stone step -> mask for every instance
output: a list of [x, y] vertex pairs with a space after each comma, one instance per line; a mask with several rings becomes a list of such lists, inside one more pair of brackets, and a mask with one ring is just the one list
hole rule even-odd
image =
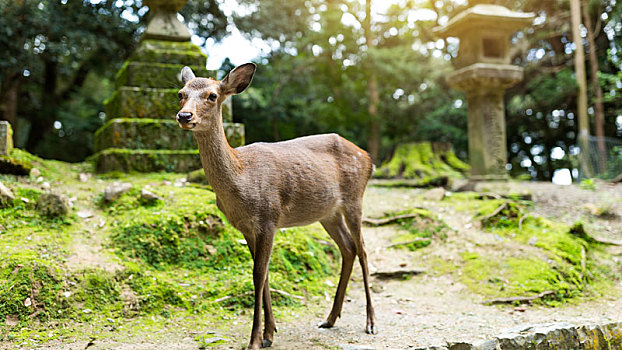
[[158, 172], [162, 171], [184, 173], [201, 168], [200, 158], [197, 150], [134, 150], [110, 148], [94, 154], [89, 160], [94, 162], [96, 171], [100, 173], [116, 171], [127, 172]]
[[166, 50], [145, 50], [143, 51], [137, 52], [129, 58], [129, 61], [136, 62], [151, 62], [155, 63], [178, 64], [184, 66], [195, 66], [204, 67], [207, 57], [206, 55], [200, 52], [181, 52]]
[[[181, 70], [184, 66], [183, 64], [176, 64], [144, 62], [137, 62], [127, 61], [117, 74], [115, 82], [117, 87], [128, 86], [154, 88], [160, 88], [179, 89], [183, 87], [180, 74]], [[209, 71], [203, 66], [191, 66], [192, 70], [194, 71], [196, 76], [205, 77], [216, 77], [216, 71]]]
[[171, 42], [155, 40], [143, 40], [139, 45], [135, 52], [129, 60], [141, 62], [154, 62], [204, 67], [208, 57], [202, 52], [199, 47], [189, 42]]
[[[107, 121], [118, 118], [139, 118], [168, 119], [173, 120], [180, 107], [177, 95], [179, 88], [171, 89], [136, 87], [123, 86], [119, 88], [104, 102]], [[223, 107], [223, 122], [232, 122], [231, 113], [226, 101]], [[229, 100], [233, 97], [229, 97]]]
[[[197, 144], [191, 131], [181, 129], [176, 121], [172, 120], [144, 118], [122, 118], [111, 120], [95, 132], [95, 151], [98, 152], [110, 148], [139, 149], [149, 149], [156, 150], [160, 149], [179, 150], [192, 150], [197, 149]], [[227, 138], [231, 147], [237, 147], [243, 145], [245, 136], [244, 131], [244, 125], [237, 123], [224, 123], [224, 127]]]
[[141, 52], [151, 50], [167, 50], [171, 51], [184, 52], [201, 53], [200, 48], [196, 45], [189, 41], [180, 42], [172, 41], [159, 40], [149, 39], [145, 39], [140, 41], [137, 48], [137, 52]]

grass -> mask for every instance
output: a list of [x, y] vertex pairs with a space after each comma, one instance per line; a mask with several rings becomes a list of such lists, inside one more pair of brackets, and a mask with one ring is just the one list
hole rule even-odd
[[[140, 328], [144, 322], [134, 323], [135, 319], [199, 317], [208, 321], [248, 310], [252, 305], [252, 263], [250, 254], [241, 234], [231, 226], [216, 206], [216, 197], [207, 185], [180, 183], [184, 175], [167, 173], [135, 174], [116, 173], [92, 177], [86, 182], [79, 182], [78, 173], [89, 170], [88, 165], [75, 165], [43, 160], [23, 152], [19, 154], [40, 170], [43, 179], [2, 175], [0, 179], [17, 197], [10, 206], [0, 211], [0, 341], [30, 344], [71, 336], [84, 337], [84, 332], [96, 331], [88, 324], [108, 325], [116, 329], [133, 324]], [[277, 233], [270, 267], [271, 287], [307, 298], [323, 296], [325, 280], [336, 278], [338, 254], [336, 247], [322, 243], [330, 240], [320, 224], [284, 230]], [[73, 198], [75, 206], [67, 217], [51, 219], [39, 215], [34, 205], [43, 191], [41, 183], [45, 181], [50, 182], [52, 189]], [[96, 265], [73, 266], [67, 263], [73, 254], [76, 240], [86, 240], [102, 245], [98, 248], [101, 260], [113, 260], [119, 267], [111, 269]], [[114, 181], [130, 182], [134, 187], [112, 203], [104, 203], [101, 190]], [[273, 292], [273, 306], [299, 308], [301, 300]], [[140, 197], [140, 190], [146, 186], [164, 200], [146, 203]], [[75, 215], [80, 209], [94, 212], [94, 218], [83, 219]], [[230, 297], [220, 302], [215, 301], [224, 297]]]

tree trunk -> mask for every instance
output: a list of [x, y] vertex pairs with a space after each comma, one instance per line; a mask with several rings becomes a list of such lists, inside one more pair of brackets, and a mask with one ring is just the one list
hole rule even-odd
[[5, 120], [9, 122], [13, 130], [13, 143], [16, 144], [17, 138], [16, 139], [18, 125], [17, 122], [17, 113], [19, 89], [20, 82], [19, 75], [10, 76], [3, 82], [0, 91], [0, 120]]
[[585, 22], [585, 26], [587, 30], [587, 39], [589, 47], [589, 61], [591, 72], [591, 78], [592, 88], [594, 95], [595, 136], [597, 137], [597, 145], [599, 162], [597, 171], [603, 174], [606, 170], [606, 163], [607, 157], [604, 136], [604, 114], [603, 93], [599, 83], [598, 75], [599, 69], [599, 65], [596, 52], [597, 48], [594, 37], [591, 18], [588, 9], [588, 2], [584, 0], [583, 3], [583, 17]]
[[578, 86], [577, 112], [578, 116], [578, 139], [580, 147], [580, 155], [579, 159], [581, 168], [585, 177], [592, 177], [593, 174], [589, 160], [589, 124], [587, 112], [587, 88], [584, 51], [582, 40], [580, 35], [581, 13], [580, 0], [570, 0], [571, 14], [571, 25], [574, 43], [576, 47], [575, 52], [574, 62], [576, 78]]
[[[374, 163], [380, 164], [379, 154], [380, 142], [380, 127], [378, 117], [379, 96], [377, 78], [374, 72], [373, 63], [370, 61], [371, 59], [368, 54], [368, 70], [370, 74], [367, 84], [368, 98], [369, 130], [367, 144], [367, 149]], [[371, 24], [371, 0], [366, 0], [366, 16], [363, 25], [365, 35], [366, 45], [368, 49], [373, 45], [373, 38]]]
[[51, 59], [44, 59], [44, 82], [42, 90], [42, 105], [40, 110], [36, 117], [31, 120], [31, 126], [26, 144], [26, 149], [31, 152], [35, 152], [36, 147], [45, 136], [52, 128], [55, 118], [58, 104], [57, 87], [58, 83], [57, 79], [58, 75], [58, 63]]

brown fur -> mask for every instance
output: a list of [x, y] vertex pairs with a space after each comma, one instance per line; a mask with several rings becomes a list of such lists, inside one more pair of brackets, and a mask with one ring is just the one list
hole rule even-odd
[[[369, 274], [364, 243], [361, 233], [362, 201], [364, 190], [372, 172], [373, 164], [367, 153], [337, 134], [315, 135], [277, 143], [257, 143], [233, 149], [228, 145], [222, 124], [221, 105], [228, 95], [242, 92], [251, 82], [256, 67], [250, 63], [234, 69], [222, 82], [204, 78], [196, 78], [189, 68], [182, 69], [183, 87], [180, 113], [193, 113], [189, 123], [179, 122], [182, 128], [193, 130], [199, 146], [199, 151], [205, 174], [217, 197], [217, 205], [234, 227], [241, 231], [245, 238], [254, 260], [253, 278], [255, 297], [253, 324], [249, 349], [271, 346], [276, 328], [272, 312], [268, 278], [268, 265], [275, 233], [278, 228], [306, 225], [318, 220], [338, 245], [342, 256], [342, 270], [333, 306], [328, 318], [320, 327], [331, 328], [340, 314], [354, 259], [357, 255], [362, 268], [367, 304], [367, 332], [376, 334], [375, 319], [369, 288]], [[261, 335], [261, 316], [262, 298], [264, 304], [265, 328]], [[209, 94], [217, 94], [216, 102], [208, 100]]]

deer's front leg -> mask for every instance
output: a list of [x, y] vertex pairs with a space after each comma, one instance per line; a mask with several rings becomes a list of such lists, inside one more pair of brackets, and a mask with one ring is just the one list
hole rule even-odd
[[266, 273], [266, 279], [264, 287], [263, 299], [264, 319], [264, 328], [262, 344], [262, 348], [269, 347], [272, 345], [276, 328], [275, 320], [273, 315], [269, 283], [269, 270]]
[[274, 234], [274, 229], [263, 228], [256, 236], [254, 250], [254, 257], [253, 278], [255, 302], [254, 306], [253, 323], [250, 342], [248, 348], [250, 350], [257, 350], [261, 348], [263, 338], [261, 330], [262, 326], [261, 318], [262, 300], [267, 279], [269, 261], [272, 249]]

